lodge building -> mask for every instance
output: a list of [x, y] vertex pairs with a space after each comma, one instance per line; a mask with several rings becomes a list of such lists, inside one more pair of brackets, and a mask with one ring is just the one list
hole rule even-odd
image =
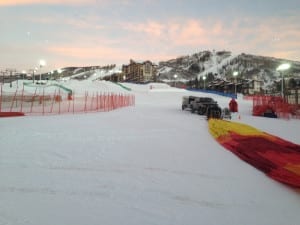
[[149, 60], [142, 62], [137, 62], [131, 59], [130, 58], [130, 62], [128, 65], [124, 65], [122, 66], [122, 70], [123, 80], [126, 81], [134, 82], [139, 83], [143, 83], [147, 82], [156, 81], [156, 70], [157, 66], [150, 61]]

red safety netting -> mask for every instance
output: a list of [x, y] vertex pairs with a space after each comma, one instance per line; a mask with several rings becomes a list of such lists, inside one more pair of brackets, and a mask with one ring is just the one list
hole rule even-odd
[[253, 109], [252, 111], [254, 116], [263, 116], [267, 114], [273, 114], [280, 118], [286, 118], [286, 119], [290, 118], [290, 116], [296, 115], [297, 106], [295, 106], [291, 105], [284, 101], [282, 97], [276, 96], [254, 96], [252, 97], [253, 101]]
[[1, 90], [0, 101], [0, 112], [13, 112], [26, 114], [37, 115], [62, 114], [69, 113], [78, 113], [87, 112], [104, 111], [102, 112], [114, 110], [118, 108], [130, 106], [135, 106], [135, 96], [131, 94], [102, 93], [92, 93], [86, 92], [82, 95], [73, 95], [59, 90], [54, 92], [50, 94], [43, 92], [45, 91], [40, 92], [36, 89], [35, 93], [27, 93], [23, 91], [15, 91], [15, 93], [3, 93]]

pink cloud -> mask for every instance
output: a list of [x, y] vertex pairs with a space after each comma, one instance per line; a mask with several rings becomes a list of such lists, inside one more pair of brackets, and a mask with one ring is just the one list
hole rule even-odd
[[191, 19], [184, 21], [180, 22], [177, 20], [172, 20], [163, 22], [159, 21], [148, 21], [144, 23], [127, 23], [122, 25], [124, 29], [128, 30], [128, 32], [143, 33], [145, 38], [162, 42], [169, 42], [170, 45], [174, 45], [178, 46], [189, 45], [196, 46], [208, 42], [208, 40], [205, 36], [206, 32], [200, 21]]
[[49, 47], [47, 50], [50, 54], [55, 55], [59, 58], [65, 59], [60, 64], [67, 64], [64, 62], [73, 62], [72, 66], [75, 62], [79, 62], [82, 64], [93, 64], [93, 62], [100, 65], [118, 63], [116, 64], [124, 63], [128, 62], [131, 58], [133, 59], [144, 60], [148, 59], [153, 61], [160, 60], [164, 60], [172, 58], [172, 55], [167, 55], [160, 53], [151, 54], [146, 52], [142, 53], [134, 52], [128, 49], [118, 49], [110, 47], [94, 46], [80, 46], [76, 47], [72, 46], [66, 46], [65, 45], [61, 46]]
[[[299, 26], [296, 22], [298, 17], [291, 18], [277, 19], [272, 18], [261, 21], [251, 18], [241, 18], [226, 23], [223, 21], [212, 18], [208, 20], [203, 20], [192, 18], [171, 18], [164, 20], [160, 20], [156, 19], [143, 22], [127, 23], [119, 23], [112, 21], [109, 27], [96, 22], [102, 19], [97, 15], [87, 16], [84, 20], [78, 20], [75, 18], [63, 18], [59, 17], [31, 19], [33, 21], [47, 24], [55, 24], [64, 23], [72, 28], [74, 27], [79, 28], [76, 32], [76, 36], [67, 29], [63, 33], [59, 33], [58, 43], [51, 42], [51, 36], [48, 44], [43, 51], [52, 57], [55, 62], [55, 66], [64, 65], [79, 65], [77, 66], [96, 64], [101, 65], [110, 63], [127, 63], [130, 58], [140, 60], [144, 60], [148, 59], [155, 62], [162, 60], [168, 60], [182, 54], [189, 54], [207, 49], [228, 50], [238, 53], [242, 52], [295, 60], [300, 60], [300, 41], [300, 31]], [[84, 31], [92, 31], [93, 35], [89, 32]], [[67, 43], [62, 42], [67, 39]]]
[[172, 38], [175, 42], [176, 45], [182, 45], [197, 46], [209, 43], [206, 35], [206, 31], [204, 27], [201, 23], [200, 21], [194, 20], [189, 20], [184, 23], [176, 26], [176, 25], [174, 26], [180, 29], [177, 29], [177, 33], [172, 33]]
[[269, 55], [274, 57], [291, 59], [296, 60], [300, 60], [299, 54], [300, 44], [298, 40], [300, 39], [300, 33], [298, 25], [289, 20], [293, 19], [295, 18], [271, 18], [263, 21], [256, 21], [252, 19], [252, 23], [257, 25], [253, 27], [249, 26], [240, 28], [237, 25], [235, 31], [240, 33], [238, 33], [238, 37], [235, 36], [236, 42], [233, 46], [234, 49], [244, 49], [246, 53], [247, 51], [256, 54], [265, 55]]
[[161, 36], [164, 29], [165, 29], [164, 25], [161, 24], [155, 21], [147, 21], [149, 22], [141, 23], [124, 23], [121, 25], [122, 27], [130, 32], [140, 33], [144, 33], [147, 35], [151, 36], [160, 37]]

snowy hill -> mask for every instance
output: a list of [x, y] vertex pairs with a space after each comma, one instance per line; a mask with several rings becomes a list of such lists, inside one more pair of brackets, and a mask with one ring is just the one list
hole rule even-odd
[[204, 51], [191, 55], [178, 57], [178, 58], [162, 62], [160, 62], [158, 68], [159, 80], [165, 81], [168, 80], [174, 80], [174, 75], [177, 74], [177, 80], [184, 80], [186, 81], [198, 79], [205, 75], [208, 79], [208, 82], [216, 78], [228, 79], [232, 78], [233, 71], [239, 71], [239, 79], [255, 79], [264, 81], [265, 85], [266, 86], [278, 78], [279, 74], [275, 69], [283, 62], [289, 62], [292, 66], [287, 75], [291, 77], [300, 77], [300, 62], [291, 61], [282, 59], [278, 59], [270, 57], [259, 56], [247, 54], [234, 55], [228, 51]]
[[[84, 224], [95, 225], [103, 224], [142, 225], [166, 224], [179, 225], [185, 224], [194, 225], [203, 224], [260, 225], [297, 224], [300, 220], [300, 200], [299, 193], [273, 180], [241, 160], [218, 144], [209, 133], [206, 118], [181, 109], [181, 100], [184, 95], [210, 96], [217, 100], [222, 107], [227, 106], [230, 99], [215, 95], [177, 89], [161, 84], [151, 84], [143, 85], [124, 83], [136, 97], [136, 106], [108, 112], [53, 116], [30, 116], [0, 119], [0, 200], [0, 224], [17, 225], [42, 225], [65, 224], [80, 225]], [[239, 97], [239, 116], [234, 115], [233, 120], [248, 124], [270, 133], [299, 144], [300, 120], [287, 120], [252, 117], [251, 112], [252, 102], [243, 100]], [[95, 82], [68, 80], [66, 84], [79, 90], [94, 89]], [[98, 91], [105, 91], [106, 85], [98, 85]]]
[[[244, 53], [237, 55], [232, 54], [230, 51], [208, 51], [208, 50], [189, 55], [177, 57], [177, 58], [159, 62], [157, 69], [157, 81], [168, 82], [174, 82], [174, 75], [176, 75], [176, 81], [185, 83], [194, 82], [198, 82], [205, 75], [207, 83], [216, 79], [232, 80], [234, 70], [238, 72], [240, 80], [258, 80], [264, 82], [263, 86], [266, 91], [274, 88], [274, 81], [278, 81], [280, 79], [280, 75], [276, 68], [282, 63], [290, 63], [291, 67], [285, 75], [287, 77], [300, 79], [300, 62], [293, 61], [264, 56], [253, 55]], [[72, 79], [83, 80], [87, 79], [92, 80], [98, 80], [122, 72], [122, 66], [117, 66], [114, 64], [108, 66], [72, 67], [63, 68], [61, 73], [55, 71], [51, 78], [65, 80]], [[50, 75], [43, 74], [43, 79]]]
[[[101, 66], [80, 67], [69, 67], [63, 68], [58, 71], [54, 71], [52, 75], [54, 79], [66, 80], [73, 79], [82, 80], [86, 80], [86, 79], [95, 81], [104, 77], [112, 75], [116, 73], [120, 73], [122, 69], [121, 68], [120, 66], [112, 65], [108, 65], [110, 66], [105, 66], [101, 67]], [[44, 73], [43, 78], [45, 75]]]

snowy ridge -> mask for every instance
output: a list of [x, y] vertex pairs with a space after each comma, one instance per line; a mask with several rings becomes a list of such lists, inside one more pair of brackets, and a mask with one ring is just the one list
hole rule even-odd
[[178, 81], [188, 81], [190, 86], [203, 86], [202, 76], [203, 78], [204, 74], [207, 78], [206, 83], [210, 82], [216, 79], [223, 79], [229, 81], [233, 79], [233, 71], [237, 71], [239, 75], [239, 79], [244, 81], [251, 80], [255, 80], [262, 81], [266, 91], [276, 89], [276, 84], [275, 80], [280, 76], [279, 72], [275, 69], [284, 62], [293, 65], [288, 72], [289, 78], [300, 79], [300, 62], [290, 61], [291, 60], [277, 59], [272, 57], [252, 55], [243, 53], [236, 55], [228, 51], [204, 51], [191, 55], [183, 56], [167, 61], [160, 62], [158, 68], [159, 76], [157, 80], [167, 82], [174, 82], [174, 76], [176, 73]]
[[117, 73], [121, 73], [122, 71], [123, 70], [119, 67], [115, 67], [115, 68], [109, 70], [99, 69], [95, 70], [95, 71], [88, 79], [95, 81], [96, 80], [100, 78], [101, 78], [112, 75], [113, 74]]
[[100, 69], [90, 70], [78, 73], [74, 75], [72, 75], [66, 78], [63, 78], [66, 80], [74, 78], [83, 77], [85, 79], [93, 80], [94, 81], [101, 78], [108, 76], [109, 76], [115, 73], [119, 73], [122, 72], [121, 68], [119, 67], [115, 67], [112, 69]]

